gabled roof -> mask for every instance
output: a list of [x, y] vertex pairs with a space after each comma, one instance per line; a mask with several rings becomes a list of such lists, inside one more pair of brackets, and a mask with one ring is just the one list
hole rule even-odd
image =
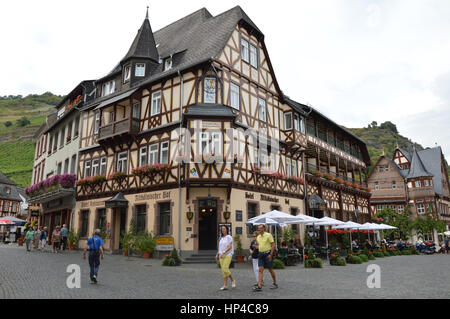
[[433, 148], [426, 149], [418, 152], [419, 157], [420, 157], [428, 171], [433, 175], [433, 183], [435, 190], [436, 194], [443, 195], [442, 186], [442, 169], [441, 171], [442, 165], [442, 151], [441, 147], [435, 147]]
[[423, 163], [417, 151], [417, 150], [414, 149], [412, 156], [410, 168], [409, 172], [407, 176], [408, 179], [422, 177], [431, 177], [434, 175], [429, 172], [428, 172]]
[[397, 150], [398, 150], [407, 158], [408, 162], [412, 163], [411, 162], [412, 154], [405, 150], [401, 148], [397, 148]]
[[1, 172], [0, 173], [0, 183], [2, 184], [15, 185], [13, 186], [17, 185], [8, 178]]
[[125, 56], [120, 62], [124, 62], [131, 58], [137, 58], [150, 59], [157, 63], [159, 60], [159, 56], [155, 41], [151, 27], [148, 17], [148, 10], [147, 15], [132, 44], [128, 52]]
[[389, 162], [396, 170], [401, 176], [401, 177], [405, 178], [406, 176], [403, 171], [399, 168], [397, 164], [391, 160], [391, 159], [384, 155], [383, 155], [379, 157], [379, 158], [373, 167], [371, 171], [368, 176], [368, 180], [376, 170], [377, 167], [379, 162], [383, 159], [385, 159], [389, 161]]

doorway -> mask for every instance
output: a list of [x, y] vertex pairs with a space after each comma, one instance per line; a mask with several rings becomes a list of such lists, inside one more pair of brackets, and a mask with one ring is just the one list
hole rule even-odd
[[209, 200], [199, 200], [199, 210], [198, 214], [199, 218], [199, 250], [217, 250], [217, 202], [214, 198], [213, 200], [207, 199]]

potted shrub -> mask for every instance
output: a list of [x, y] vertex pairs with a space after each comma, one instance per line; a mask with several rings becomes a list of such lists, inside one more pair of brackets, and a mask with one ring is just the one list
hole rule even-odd
[[120, 239], [120, 242], [122, 246], [122, 251], [124, 256], [128, 256], [130, 251], [135, 247], [135, 237], [133, 233], [131, 232], [126, 232], [124, 233], [123, 233]]
[[153, 251], [154, 251], [156, 244], [156, 242], [152, 235], [147, 232], [146, 232], [142, 234], [141, 234], [136, 237], [135, 244], [136, 249], [140, 251], [143, 255], [144, 258], [150, 258]]
[[182, 260], [179, 256], [177, 250], [174, 248], [170, 254], [166, 254], [164, 259], [163, 260], [162, 265], [165, 266], [179, 266], [182, 264]]
[[234, 241], [236, 246], [235, 251], [236, 258], [238, 263], [243, 263], [245, 255], [243, 253], [242, 243], [240, 237], [240, 235], [236, 234], [234, 237]]

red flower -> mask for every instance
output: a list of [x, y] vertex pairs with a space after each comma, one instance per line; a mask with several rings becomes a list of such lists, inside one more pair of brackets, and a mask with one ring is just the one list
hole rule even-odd
[[304, 255], [305, 259], [308, 259], [308, 255]]

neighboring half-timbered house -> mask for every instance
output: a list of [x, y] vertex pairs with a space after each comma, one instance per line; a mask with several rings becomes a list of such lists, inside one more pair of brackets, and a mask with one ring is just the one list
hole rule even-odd
[[[75, 229], [80, 231], [83, 241], [96, 228], [102, 228], [110, 235], [105, 244], [107, 249], [120, 249], [120, 233], [129, 230], [133, 220], [137, 231], [153, 231], [157, 236], [175, 238], [175, 247], [187, 252], [216, 249], [218, 224], [232, 223], [232, 234], [242, 234], [246, 245], [249, 241], [251, 229], [245, 225], [245, 220], [275, 208], [293, 214], [307, 213], [324, 214], [324, 206], [305, 208], [305, 177], [308, 184], [308, 194], [323, 197], [334, 217], [350, 219], [358, 208], [362, 214], [369, 215], [369, 193], [360, 186], [340, 184], [306, 172], [303, 163], [310, 163], [310, 167], [342, 177], [345, 181], [363, 184], [366, 165], [370, 163], [364, 143], [310, 107], [294, 102], [282, 94], [276, 79], [262, 33], [239, 6], [214, 17], [205, 9], [201, 9], [153, 33], [147, 15], [126, 55], [108, 75], [96, 81], [97, 98], [83, 106], [81, 120], [81, 144], [79, 158]], [[318, 131], [313, 134], [307, 132], [307, 116]], [[330, 140], [322, 140], [320, 127], [327, 127]]]
[[[415, 150], [409, 152], [401, 148], [397, 148], [394, 153], [392, 160], [384, 156], [380, 157], [369, 176], [369, 185], [372, 189], [372, 195], [371, 204], [373, 214], [386, 208], [390, 208], [395, 210], [399, 213], [404, 213], [407, 204], [412, 213], [412, 218], [419, 216], [425, 216], [426, 212], [437, 213], [442, 220], [448, 225], [450, 225], [450, 191], [445, 159], [440, 146], [419, 151]], [[433, 239], [437, 241], [438, 237], [434, 234], [421, 234], [427, 239]], [[417, 240], [417, 234], [413, 234], [413, 241]]]

